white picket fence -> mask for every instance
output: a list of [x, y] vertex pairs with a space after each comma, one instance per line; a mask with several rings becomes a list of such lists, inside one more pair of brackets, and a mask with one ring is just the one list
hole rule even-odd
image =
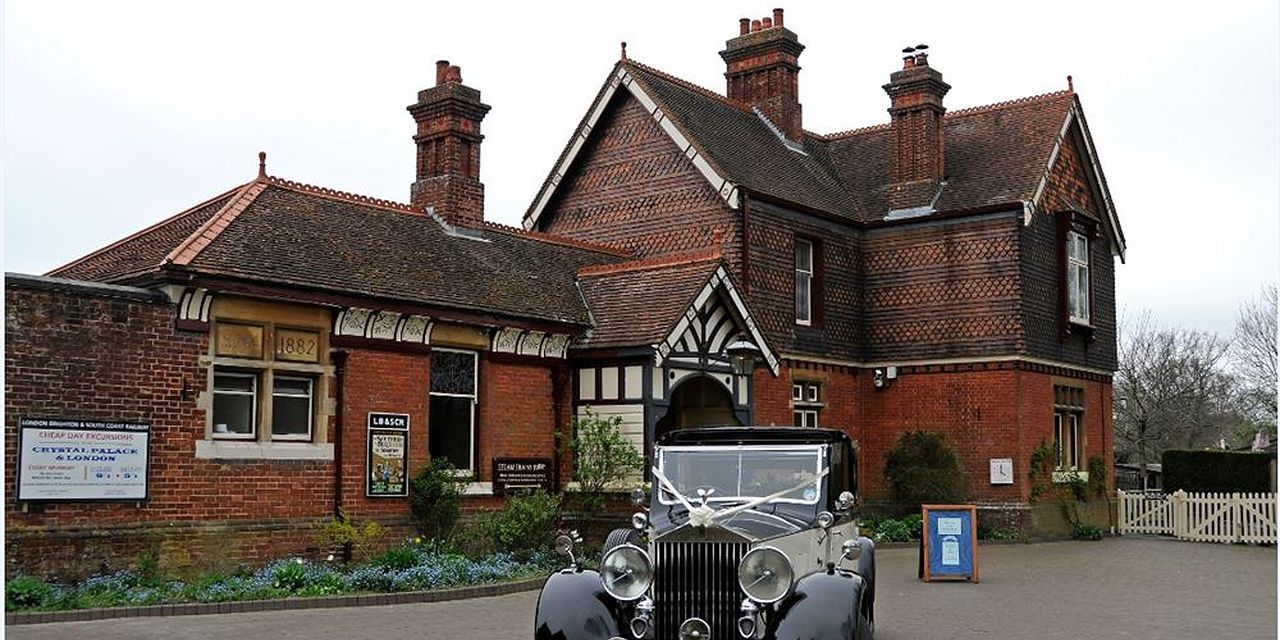
[[1188, 493], [1181, 491], [1170, 494], [1146, 492], [1131, 493], [1119, 491], [1118, 516], [1121, 534], [1141, 534], [1170, 535], [1183, 540], [1207, 542], [1273, 544], [1277, 541], [1276, 494], [1248, 493]]

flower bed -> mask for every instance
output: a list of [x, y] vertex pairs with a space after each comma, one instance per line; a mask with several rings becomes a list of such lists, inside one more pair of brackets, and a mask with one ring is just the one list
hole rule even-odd
[[92, 577], [76, 584], [52, 584], [30, 576], [14, 576], [6, 582], [6, 606], [8, 611], [53, 611], [92, 608], [185, 603], [209, 603], [280, 598], [416, 591], [496, 583], [544, 575], [562, 566], [563, 560], [549, 553], [535, 553], [526, 560], [518, 560], [510, 553], [497, 553], [478, 559], [413, 544], [391, 550], [369, 563], [350, 568], [296, 558], [277, 560], [255, 571], [246, 571], [230, 575], [208, 574], [192, 581], [144, 576], [130, 570]]

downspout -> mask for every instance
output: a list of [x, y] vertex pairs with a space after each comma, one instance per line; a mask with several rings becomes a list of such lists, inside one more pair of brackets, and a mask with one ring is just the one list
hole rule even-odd
[[334, 386], [335, 406], [334, 415], [335, 429], [333, 441], [334, 445], [334, 469], [333, 516], [335, 520], [344, 520], [342, 505], [343, 463], [343, 407], [345, 368], [348, 352], [341, 350], [334, 350], [331, 354], [331, 359], [334, 365]]
[[561, 442], [563, 437], [571, 437], [565, 429], [563, 414], [564, 405], [562, 396], [566, 388], [566, 384], [569, 374], [567, 362], [556, 362], [551, 371], [553, 387], [552, 393], [553, 415], [552, 454], [553, 458], [552, 469], [552, 490], [558, 493], [561, 489]]

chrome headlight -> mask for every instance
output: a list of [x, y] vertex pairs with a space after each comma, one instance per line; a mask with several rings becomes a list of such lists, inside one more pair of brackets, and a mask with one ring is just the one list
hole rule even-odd
[[790, 590], [794, 576], [794, 569], [788, 557], [779, 550], [773, 547], [764, 546], [753, 549], [744, 556], [739, 566], [738, 577], [740, 585], [744, 592], [751, 600], [761, 603], [772, 603], [782, 599]]
[[619, 600], [628, 601], [640, 598], [648, 591], [653, 579], [653, 572], [651, 560], [645, 551], [633, 545], [625, 544], [614, 548], [605, 555], [601, 563], [600, 574], [603, 587], [610, 595]]

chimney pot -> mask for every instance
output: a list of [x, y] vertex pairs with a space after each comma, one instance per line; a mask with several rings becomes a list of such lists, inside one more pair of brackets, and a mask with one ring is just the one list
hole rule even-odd
[[773, 22], [774, 26], [779, 27], [783, 27], [784, 23], [783, 14], [784, 12], [782, 8], [773, 8]]
[[436, 85], [444, 84], [448, 72], [449, 64], [448, 60], [440, 60], [436, 62]]
[[451, 65], [448, 70], [447, 82], [451, 83], [460, 84], [462, 83], [462, 78], [460, 68], [460, 66]]
[[773, 23], [771, 17], [764, 17], [761, 21], [762, 25], [762, 29], [769, 29], [773, 27]]
[[747, 35], [750, 31], [750, 20], [744, 17], [740, 19], [739, 23], [740, 29], [740, 35]]
[[761, 30], [761, 20], [753, 20], [751, 23], [751, 30], [753, 33]]

